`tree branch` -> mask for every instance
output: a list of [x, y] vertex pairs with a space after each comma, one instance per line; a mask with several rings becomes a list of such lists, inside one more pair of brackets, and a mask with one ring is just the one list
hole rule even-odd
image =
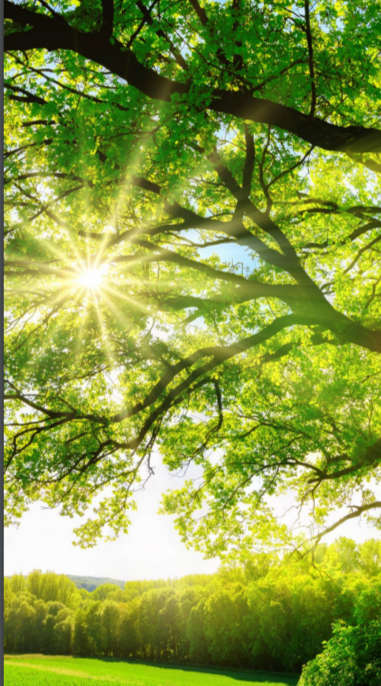
[[309, 66], [311, 82], [311, 104], [309, 116], [311, 119], [314, 115], [316, 106], [316, 86], [314, 66], [313, 49], [311, 29], [310, 22], [310, 15], [309, 0], [304, 0], [307, 38], [309, 58]]
[[102, 26], [100, 32], [103, 38], [107, 40], [110, 39], [113, 33], [114, 7], [114, 0], [102, 0]]
[[[81, 32], [56, 18], [40, 14], [5, 0], [4, 6], [5, 17], [25, 26], [32, 26], [28, 31], [16, 31], [7, 35], [4, 43], [6, 51], [18, 50], [45, 49], [52, 51], [63, 49], [70, 50], [105, 67], [149, 97], [161, 101], [169, 102], [174, 94], [186, 96], [191, 85], [174, 81], [142, 65], [130, 49], [126, 50], [118, 40], [113, 46], [98, 33]], [[256, 98], [251, 95], [214, 88], [210, 91], [211, 99], [209, 109], [259, 123], [269, 124], [291, 133], [315, 146], [328, 150], [351, 152], [381, 152], [381, 130], [356, 126], [342, 127], [302, 113], [292, 108], [263, 99]]]

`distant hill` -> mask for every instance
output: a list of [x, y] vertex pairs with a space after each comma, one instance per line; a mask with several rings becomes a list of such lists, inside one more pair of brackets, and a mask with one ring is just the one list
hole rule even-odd
[[97, 587], [106, 584], [113, 584], [117, 586], [122, 589], [124, 588], [126, 581], [117, 580], [110, 578], [91, 577], [87, 576], [82, 576], [64, 575], [66, 576], [75, 583], [78, 588], [83, 588], [90, 592], [94, 591]]

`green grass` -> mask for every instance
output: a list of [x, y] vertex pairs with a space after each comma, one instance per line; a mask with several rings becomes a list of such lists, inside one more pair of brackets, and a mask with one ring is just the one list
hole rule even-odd
[[211, 670], [199, 668], [186, 668], [163, 665], [155, 666], [122, 661], [34, 655], [10, 656], [5, 656], [5, 686], [87, 686], [146, 686], [255, 686], [259, 684], [266, 686], [296, 686], [298, 678], [289, 676], [276, 676], [268, 674], [236, 670]]

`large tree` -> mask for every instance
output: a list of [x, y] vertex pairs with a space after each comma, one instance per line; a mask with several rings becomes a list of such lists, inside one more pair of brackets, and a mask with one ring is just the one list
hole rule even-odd
[[221, 2], [190, 0], [63, 0], [5, 1], [6, 96], [5, 171], [7, 319], [6, 358], [7, 443], [5, 459], [8, 521], [16, 521], [35, 499], [60, 508], [63, 514], [84, 513], [98, 494], [96, 511], [77, 532], [82, 545], [92, 545], [105, 526], [107, 536], [126, 529], [133, 493], [153, 471], [152, 452], [157, 446], [170, 470], [186, 471], [194, 463], [198, 477], [164, 498], [166, 511], [175, 513], [183, 539], [213, 554], [257, 541], [288, 540], [289, 533], [272, 511], [274, 496], [293, 490], [298, 514], [307, 507], [315, 541], [344, 521], [363, 515], [377, 522], [381, 451], [380, 352], [381, 211], [378, 182], [381, 169], [380, 84], [381, 14], [376, 0], [308, 2], [237, 0]]

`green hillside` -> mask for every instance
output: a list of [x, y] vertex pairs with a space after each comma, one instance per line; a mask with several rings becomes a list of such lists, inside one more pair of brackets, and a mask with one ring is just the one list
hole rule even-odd
[[96, 577], [86, 576], [70, 575], [66, 575], [69, 579], [73, 581], [78, 588], [83, 588], [91, 592], [95, 590], [98, 587], [105, 584], [113, 584], [117, 586], [122, 589], [124, 589], [125, 581], [110, 578]]

